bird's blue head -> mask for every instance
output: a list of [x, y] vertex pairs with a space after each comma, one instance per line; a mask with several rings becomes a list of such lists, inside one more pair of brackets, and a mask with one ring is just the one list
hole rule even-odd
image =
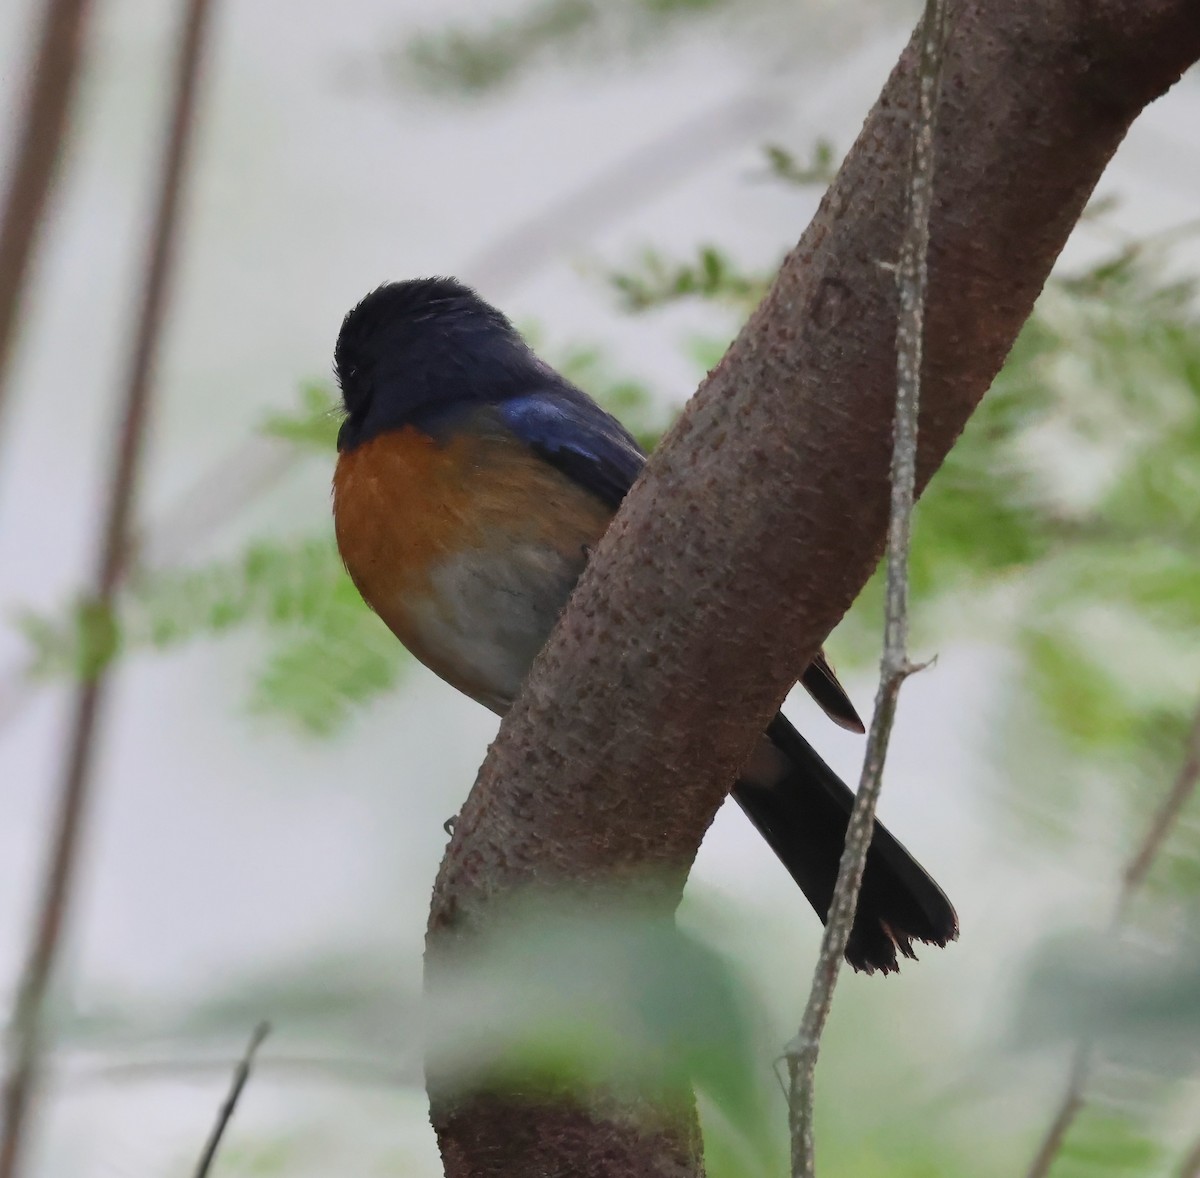
[[436, 277], [385, 284], [370, 293], [345, 316], [335, 348], [335, 371], [347, 415], [338, 436], [338, 451], [347, 451], [385, 432], [411, 424], [429, 430], [474, 405], [498, 402], [518, 392], [532, 380], [542, 366], [505, 316], [456, 279]]

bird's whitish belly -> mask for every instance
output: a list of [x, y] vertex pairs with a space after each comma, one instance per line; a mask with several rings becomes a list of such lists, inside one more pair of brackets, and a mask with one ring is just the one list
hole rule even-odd
[[605, 505], [514, 441], [501, 437], [461, 437], [443, 446], [411, 429], [384, 435], [340, 457], [334, 483], [334, 513], [339, 546], [351, 576], [365, 599], [411, 652], [440, 676], [497, 713], [506, 709], [554, 624], [586, 562], [586, 549], [600, 538], [611, 516]]
[[582, 551], [570, 562], [553, 549], [524, 545], [502, 554], [484, 549], [463, 553], [438, 564], [431, 572], [433, 592], [423, 599], [410, 598], [399, 606], [406, 616], [404, 626], [415, 641], [413, 651], [437, 673], [494, 711], [503, 712], [508, 707], [566, 603], [583, 566]]

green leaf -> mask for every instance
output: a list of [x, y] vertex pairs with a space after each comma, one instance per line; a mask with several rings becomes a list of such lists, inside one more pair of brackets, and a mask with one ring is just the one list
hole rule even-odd
[[301, 404], [297, 412], [290, 414], [270, 414], [260, 428], [263, 433], [327, 455], [334, 453], [342, 415], [340, 402], [334, 395], [331, 387], [325, 382], [309, 382], [301, 386], [300, 393]]
[[791, 151], [777, 144], [768, 144], [763, 148], [768, 168], [768, 175], [792, 186], [825, 186], [832, 182], [837, 170], [834, 145], [826, 138], [819, 138], [812, 147], [808, 161], [802, 164]]
[[1055, 1178], [1070, 1178], [1074, 1175], [1114, 1174], [1125, 1175], [1160, 1173], [1165, 1151], [1152, 1126], [1148, 1126], [1141, 1117], [1115, 1109], [1093, 1107], [1084, 1109], [1068, 1136], [1053, 1174]]
[[314, 735], [330, 735], [347, 721], [355, 707], [395, 687], [407, 657], [402, 647], [366, 607], [347, 576], [331, 538], [253, 544], [237, 558], [188, 569], [165, 571], [137, 578], [121, 596], [115, 616], [102, 625], [93, 612], [74, 607], [60, 617], [27, 613], [17, 620], [32, 648], [31, 675], [42, 678], [74, 677], [91, 672], [103, 658], [150, 649], [162, 652], [205, 637], [218, 637], [238, 627], [256, 626], [268, 633], [273, 645], [251, 700], [256, 710], [283, 714]]
[[670, 261], [654, 250], [646, 250], [633, 266], [608, 273], [607, 280], [618, 296], [618, 306], [630, 313], [638, 313], [685, 299], [694, 298], [727, 303], [746, 313], [759, 302], [769, 283], [769, 276], [746, 273], [739, 269], [727, 255], [713, 245], [700, 246], [695, 261]]
[[375, 616], [356, 606], [340, 609], [332, 601], [318, 624], [283, 638], [269, 657], [259, 677], [252, 700], [253, 707], [260, 712], [284, 714], [313, 736], [329, 736], [341, 729], [361, 705], [395, 688], [404, 662], [403, 648]]
[[431, 1065], [442, 1083], [536, 1086], [644, 1088], [648, 1093], [682, 1092], [689, 1083], [711, 1100], [736, 1133], [756, 1173], [774, 1173], [777, 1160], [765, 1103], [765, 1068], [756, 1060], [754, 1027], [763, 1021], [755, 999], [725, 959], [665, 918], [615, 895], [606, 899], [590, 892], [587, 900], [528, 898], [513, 904], [502, 919], [490, 918], [488, 933], [469, 950], [432, 964]]

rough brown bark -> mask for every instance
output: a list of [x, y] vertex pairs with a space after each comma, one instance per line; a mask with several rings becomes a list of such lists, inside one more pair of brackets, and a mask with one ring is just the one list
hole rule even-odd
[[[459, 819], [436, 886], [428, 934], [431, 958], [484, 923], [491, 899], [529, 883], [609, 879], [649, 870], [666, 874], [674, 901], [697, 848], [753, 740], [870, 575], [885, 544], [895, 363], [896, 287], [891, 271], [899, 252], [916, 95], [916, 45], [908, 45], [820, 209], [762, 303], [664, 442], [593, 557], [568, 610], [504, 724]], [[937, 128], [938, 176], [932, 222], [918, 486], [936, 471], [1003, 361], [1100, 175], [1137, 114], [1200, 56], [1200, 15], [1193, 0], [961, 0], [953, 6]], [[679, 1151], [697, 1137], [689, 1118], [670, 1130], [635, 1106], [620, 1118], [595, 1109], [583, 1126], [547, 1102], [450, 1094], [432, 1085], [432, 1116], [450, 1178], [515, 1173], [653, 1176], [701, 1173], [700, 1159]]]

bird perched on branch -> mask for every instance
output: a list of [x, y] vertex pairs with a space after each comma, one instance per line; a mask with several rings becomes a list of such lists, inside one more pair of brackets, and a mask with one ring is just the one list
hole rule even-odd
[[[334, 363], [346, 414], [339, 433], [333, 500], [337, 543], [349, 573], [363, 597], [413, 655], [452, 685], [499, 714], [507, 710], [561, 612], [588, 558], [647, 459], [623, 425], [535, 355], [503, 314], [453, 278], [430, 278], [384, 285], [366, 296], [343, 320]], [[824, 920], [832, 894], [854, 795], [781, 714], [776, 715], [732, 794]], [[877, 823], [846, 959], [859, 970], [892, 972], [916, 941], [942, 945], [958, 936], [956, 913], [938, 886], [883, 826]], [[864, 726], [822, 653], [801, 674], [799, 679], [835, 723], [861, 733]]]

